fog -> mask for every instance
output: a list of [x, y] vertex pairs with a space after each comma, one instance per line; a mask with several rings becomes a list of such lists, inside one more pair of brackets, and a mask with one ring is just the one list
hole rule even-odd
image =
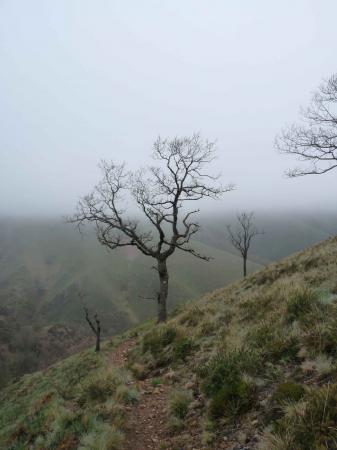
[[67, 0], [0, 0], [0, 215], [60, 215], [72, 212], [78, 197], [89, 191], [98, 178], [97, 162], [102, 158], [129, 162], [133, 169], [146, 162], [156, 136], [169, 137], [199, 132], [205, 137], [217, 141], [218, 157], [215, 169], [221, 169], [223, 183], [234, 182], [237, 186], [236, 191], [226, 194], [218, 209], [307, 209], [311, 211], [333, 208], [336, 202], [337, 182], [336, 171], [322, 176], [287, 179], [283, 174], [286, 169], [297, 165], [296, 160], [277, 153], [273, 145], [275, 136], [284, 125], [297, 119], [300, 106], [308, 104], [312, 91], [336, 70], [337, 29], [335, 25], [337, 6], [336, 1], [288, 0], [282, 2], [256, 1], [148, 0], [139, 1]]

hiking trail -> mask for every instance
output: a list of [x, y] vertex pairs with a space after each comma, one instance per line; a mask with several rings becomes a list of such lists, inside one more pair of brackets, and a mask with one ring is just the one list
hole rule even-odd
[[[166, 384], [161, 384], [156, 387], [153, 376], [140, 381], [132, 381], [131, 384], [136, 383], [140, 391], [140, 396], [139, 401], [134, 405], [127, 406], [127, 422], [126, 429], [127, 435], [126, 446], [127, 450], [160, 450], [162, 444], [166, 444], [165, 449], [170, 450], [171, 446], [168, 446], [167, 417], [168, 416], [167, 409], [170, 386]], [[127, 362], [129, 352], [137, 342], [137, 338], [131, 338], [118, 345], [111, 356], [111, 363], [118, 367], [124, 367]]]

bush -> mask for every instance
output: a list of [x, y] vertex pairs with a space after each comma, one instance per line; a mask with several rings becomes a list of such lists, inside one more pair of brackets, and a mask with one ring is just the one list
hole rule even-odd
[[[184, 420], [179, 418], [175, 416], [170, 416], [168, 422], [168, 427], [171, 433], [177, 433], [183, 430], [184, 426]], [[164, 447], [165, 449], [168, 447]]]
[[267, 449], [274, 450], [312, 450], [331, 449], [336, 448], [337, 434], [337, 429], [335, 425], [337, 421], [337, 384], [323, 387], [313, 391], [305, 396], [303, 403], [297, 403], [291, 408], [287, 408], [285, 416], [274, 424], [273, 430], [270, 436], [265, 436], [265, 444]]
[[211, 417], [216, 419], [224, 416], [225, 414], [231, 417], [235, 417], [249, 410], [252, 406], [254, 402], [255, 392], [255, 387], [250, 383], [242, 379], [238, 378], [231, 384], [226, 384], [218, 391], [214, 393], [211, 399], [209, 410]]
[[116, 391], [116, 396], [117, 400], [123, 403], [128, 404], [134, 404], [138, 402], [139, 400], [139, 392], [135, 389], [131, 389], [124, 385], [119, 385]]
[[270, 323], [262, 322], [247, 334], [247, 339], [251, 346], [259, 351], [267, 360], [278, 360], [283, 358], [292, 359], [296, 358], [299, 350], [299, 343], [297, 338], [290, 334], [288, 330], [281, 328], [277, 328], [275, 323]]
[[180, 390], [178, 391], [173, 392], [171, 397], [169, 406], [171, 414], [178, 419], [184, 419], [188, 411], [189, 405], [192, 400], [192, 395], [190, 391], [186, 391]]
[[142, 364], [136, 362], [129, 367], [134, 377], [138, 380], [143, 380], [146, 378], [147, 372], [146, 367]]
[[190, 354], [193, 348], [193, 344], [190, 338], [186, 337], [181, 337], [175, 341], [173, 348], [173, 357], [175, 360], [179, 360], [186, 361], [187, 356]]
[[335, 355], [337, 348], [337, 324], [335, 319], [330, 322], [325, 320], [323, 321], [317, 322], [305, 328], [304, 338], [304, 342], [309, 349], [313, 351], [314, 354], [326, 353], [330, 355]]
[[90, 433], [83, 436], [80, 443], [79, 450], [122, 450], [124, 443], [124, 435], [120, 431], [116, 430], [113, 426], [106, 424], [102, 424]]
[[205, 314], [203, 310], [202, 310], [197, 306], [193, 306], [195, 307], [191, 308], [182, 315], [180, 319], [180, 323], [185, 325], [194, 327], [197, 326], [204, 314]]
[[160, 327], [148, 333], [143, 337], [143, 353], [146, 353], [148, 351], [155, 357], [160, 354], [165, 347], [169, 345], [176, 339], [177, 331], [175, 327], [167, 325]]
[[300, 287], [298, 287], [292, 291], [288, 299], [287, 304], [287, 320], [290, 322], [297, 320], [303, 320], [305, 315], [312, 311], [313, 307], [318, 305], [317, 295], [312, 289]]
[[84, 382], [81, 387], [81, 391], [79, 399], [79, 403], [82, 405], [89, 401], [103, 402], [114, 394], [118, 386], [122, 384], [125, 380], [123, 378], [122, 372], [115, 369], [106, 370], [99, 372], [95, 376], [91, 377]]
[[281, 404], [282, 402], [289, 401], [296, 402], [302, 399], [305, 393], [305, 390], [303, 386], [299, 384], [289, 382], [285, 382], [278, 385], [274, 393], [272, 398], [276, 403]]
[[210, 415], [214, 418], [218, 418], [226, 414], [233, 418], [251, 408], [254, 402], [255, 392], [254, 387], [243, 378], [243, 370], [251, 369], [253, 361], [245, 351], [235, 351], [230, 353], [220, 354], [215, 357], [206, 368], [201, 371], [201, 375], [205, 380], [202, 385], [203, 390], [210, 400]]

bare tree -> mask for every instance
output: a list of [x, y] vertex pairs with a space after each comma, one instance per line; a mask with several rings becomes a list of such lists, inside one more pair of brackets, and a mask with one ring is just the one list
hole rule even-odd
[[237, 225], [234, 231], [231, 226], [227, 224], [227, 228], [230, 240], [232, 244], [240, 253], [243, 259], [243, 272], [244, 278], [247, 274], [247, 263], [248, 253], [251, 243], [252, 239], [256, 236], [265, 232], [259, 231], [254, 224], [254, 212], [246, 213], [248, 212], [243, 212], [237, 215]]
[[301, 123], [292, 125], [286, 129], [276, 138], [275, 145], [282, 153], [294, 155], [301, 161], [308, 162], [307, 166], [292, 169], [287, 172], [288, 177], [296, 177], [311, 174], [323, 174], [337, 168], [337, 74], [335, 74], [329, 79], [324, 81], [313, 96], [311, 103], [309, 107], [301, 110]]
[[[204, 167], [214, 160], [214, 143], [204, 140], [197, 134], [191, 137], [175, 138], [171, 140], [158, 139], [154, 144], [153, 158], [159, 164], [135, 172], [127, 171], [124, 164], [120, 165], [104, 161], [100, 165], [103, 177], [92, 193], [79, 200], [77, 212], [68, 221], [80, 225], [90, 222], [94, 224], [99, 242], [111, 249], [127, 246], [134, 246], [145, 255], [154, 258], [159, 278], [158, 311], [158, 322], [166, 321], [169, 274], [166, 261], [177, 249], [189, 253], [198, 258], [208, 261], [209, 257], [199, 254], [190, 244], [191, 239], [201, 227], [192, 217], [200, 210], [196, 209], [185, 210], [187, 204], [206, 198], [218, 199], [223, 193], [233, 189], [232, 185], [225, 187], [217, 184], [218, 176], [212, 176], [204, 171]], [[136, 218], [126, 213], [127, 207], [122, 208], [120, 204], [126, 205], [129, 200], [137, 205], [147, 222], [146, 226]]]
[[99, 352], [100, 350], [101, 330], [100, 321], [96, 312], [94, 315], [94, 319], [95, 323], [90, 319], [89, 312], [87, 308], [83, 306], [85, 313], [85, 318], [96, 337], [96, 341], [95, 352]]

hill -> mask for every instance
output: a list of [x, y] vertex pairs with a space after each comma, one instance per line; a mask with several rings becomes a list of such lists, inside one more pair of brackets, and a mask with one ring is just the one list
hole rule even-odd
[[0, 392], [0, 444], [7, 449], [77, 449], [88, 450], [129, 449], [221, 449], [316, 450], [336, 448], [337, 436], [337, 238], [333, 238], [275, 263], [243, 280], [206, 295], [198, 301], [180, 307], [163, 326], [148, 322], [126, 334], [105, 343], [101, 354], [95, 355], [91, 349], [76, 355], [42, 372], [27, 376]]
[[[0, 360], [1, 366], [0, 385], [15, 376], [42, 368], [60, 358], [76, 351], [91, 340], [91, 331], [84, 320], [83, 311], [83, 301], [92, 311], [97, 311], [101, 319], [103, 336], [112, 336], [156, 314], [156, 302], [141, 297], [155, 297], [157, 286], [156, 273], [151, 268], [153, 261], [132, 250], [109, 252], [97, 243], [94, 233], [88, 231], [82, 236], [71, 226], [54, 221], [2, 220], [0, 224]], [[170, 261], [171, 277], [169, 304], [171, 308], [240, 277], [241, 273], [241, 261], [238, 256], [196, 241], [195, 245], [200, 252], [214, 258], [208, 263], [194, 258], [184, 253], [176, 253]], [[258, 263], [250, 263], [250, 271], [260, 268]], [[84, 301], [80, 294], [85, 294]]]
[[[317, 212], [283, 211], [276, 210], [272, 212], [256, 211], [255, 220], [257, 227], [265, 232], [264, 235], [259, 237], [252, 242], [250, 253], [251, 260], [265, 264], [278, 260], [337, 234], [337, 215], [333, 212]], [[235, 254], [234, 250], [227, 238], [225, 224], [235, 224], [236, 218], [234, 212], [224, 213], [219, 212], [202, 217], [203, 226], [199, 237], [204, 243]]]

